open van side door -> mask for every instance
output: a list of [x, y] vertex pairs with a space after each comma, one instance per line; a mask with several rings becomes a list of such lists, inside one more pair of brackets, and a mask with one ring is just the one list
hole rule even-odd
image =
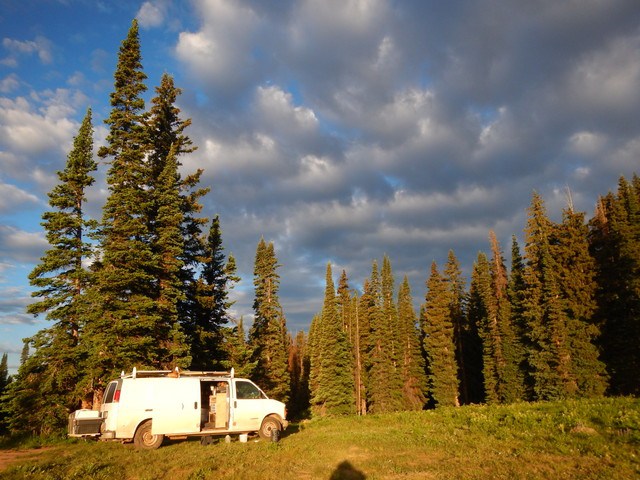
[[154, 387], [154, 400], [152, 410], [152, 434], [184, 434], [200, 432], [201, 410], [200, 378], [181, 377], [183, 378], [157, 378]]

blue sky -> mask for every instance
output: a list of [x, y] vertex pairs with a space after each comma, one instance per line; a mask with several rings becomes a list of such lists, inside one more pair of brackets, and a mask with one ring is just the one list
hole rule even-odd
[[[618, 177], [640, 171], [640, 6], [636, 0], [498, 1], [284, 0], [100, 1], [78, 0], [0, 0], [0, 353], [8, 352], [12, 369], [16, 369], [23, 339], [48, 324], [24, 312], [31, 299], [27, 276], [47, 247], [40, 223], [47, 201], [88, 106], [93, 109], [96, 148], [103, 143], [117, 53], [133, 18], [139, 19], [143, 61], [150, 97], [163, 72], [171, 73], [183, 93], [178, 103], [184, 117], [194, 121], [188, 133], [199, 149], [182, 160], [185, 174], [203, 167], [203, 184], [213, 189], [204, 202], [206, 216], [220, 215], [226, 252], [236, 256], [243, 282], [236, 288], [234, 314], [251, 320], [253, 259], [260, 236], [274, 243], [281, 266], [281, 302], [291, 331], [305, 329], [321, 305], [326, 263], [331, 262], [336, 276], [345, 268], [354, 289], [369, 275], [372, 261], [389, 255], [398, 285], [405, 274], [409, 277], [416, 305], [423, 299], [431, 261], [443, 265], [451, 248], [468, 274], [478, 251], [488, 251], [488, 231], [494, 230], [505, 251], [509, 252], [511, 234], [521, 238], [531, 194], [535, 189], [544, 197], [550, 217], [558, 220], [570, 190], [574, 207], [591, 215], [598, 196], [616, 188]], [[89, 193], [89, 214], [98, 219], [106, 193], [103, 164]]]

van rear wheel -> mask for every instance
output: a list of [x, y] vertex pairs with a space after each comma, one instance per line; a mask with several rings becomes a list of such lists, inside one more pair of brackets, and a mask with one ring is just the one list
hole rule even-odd
[[140, 425], [136, 431], [134, 438], [134, 444], [136, 448], [145, 449], [156, 449], [160, 447], [164, 439], [164, 436], [160, 434], [156, 435], [152, 435], [152, 424], [151, 420], [147, 420]]
[[272, 416], [267, 416], [263, 421], [259, 431], [259, 436], [263, 439], [271, 439], [272, 435], [272, 431], [275, 430], [279, 431], [281, 428], [280, 422], [276, 418]]

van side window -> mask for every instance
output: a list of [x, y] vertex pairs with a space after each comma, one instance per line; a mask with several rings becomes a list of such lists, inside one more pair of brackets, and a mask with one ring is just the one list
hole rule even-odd
[[112, 403], [113, 401], [114, 394], [117, 386], [117, 382], [110, 382], [108, 386], [105, 394], [103, 403]]
[[236, 391], [237, 399], [256, 399], [265, 398], [261, 391], [253, 384], [249, 382], [243, 381], [236, 381]]

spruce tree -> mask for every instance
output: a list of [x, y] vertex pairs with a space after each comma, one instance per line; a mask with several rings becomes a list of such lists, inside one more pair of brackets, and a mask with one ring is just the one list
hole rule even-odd
[[525, 316], [527, 296], [526, 284], [524, 277], [524, 263], [516, 237], [512, 235], [511, 258], [511, 268], [509, 276], [508, 288], [507, 292], [511, 309], [511, 316], [516, 340], [515, 344], [518, 349], [516, 353], [518, 368], [522, 377], [523, 383], [523, 400], [531, 400], [534, 398], [533, 387], [533, 380], [532, 371], [527, 360], [527, 351], [531, 351], [532, 347], [529, 336], [527, 332], [527, 326]]
[[167, 331], [156, 307], [157, 293], [156, 274], [160, 266], [152, 245], [152, 232], [148, 214], [153, 204], [149, 189], [149, 165], [145, 158], [149, 152], [148, 130], [146, 126], [147, 115], [144, 111], [145, 104], [142, 95], [146, 90], [145, 75], [142, 69], [137, 21], [133, 20], [126, 39], [121, 44], [115, 75], [114, 90], [111, 94], [111, 115], [104, 121], [110, 128], [106, 144], [98, 151], [99, 157], [110, 158], [110, 167], [107, 173], [109, 195], [103, 209], [103, 215], [99, 234], [101, 262], [96, 264], [95, 282], [90, 292], [93, 314], [88, 326], [89, 370], [86, 380], [96, 388], [96, 400], [100, 401], [100, 389], [118, 372], [135, 367], [165, 368], [167, 337], [158, 338], [159, 334], [166, 335]]
[[466, 360], [465, 356], [465, 352], [467, 348], [464, 344], [467, 318], [466, 313], [465, 282], [463, 278], [459, 263], [453, 251], [451, 249], [448, 253], [447, 263], [444, 272], [444, 276], [449, 286], [451, 295], [450, 316], [454, 330], [454, 338], [456, 360], [458, 367], [458, 374], [459, 378], [461, 399], [462, 403], [469, 403], [469, 384], [471, 381], [467, 370], [471, 367]]
[[245, 334], [243, 317], [238, 320], [231, 320], [235, 327], [223, 327], [222, 331], [223, 339], [222, 347], [224, 351], [224, 355], [225, 359], [221, 362], [222, 367], [228, 370], [233, 368], [236, 376], [248, 378], [252, 377], [257, 363], [252, 360], [253, 353]]
[[355, 410], [353, 365], [351, 348], [337, 307], [335, 287], [333, 282], [331, 265], [328, 263], [326, 273], [326, 284], [323, 308], [314, 328], [314, 345], [315, 353], [311, 361], [311, 368], [316, 385], [311, 400], [313, 414], [319, 416], [326, 416], [352, 414]]
[[347, 334], [347, 339], [352, 347], [354, 343], [354, 315], [355, 313], [352, 308], [352, 298], [347, 275], [345, 270], [343, 270], [340, 277], [338, 285], [336, 302], [338, 311], [342, 321], [343, 328]]
[[291, 380], [291, 397], [288, 409], [288, 415], [294, 419], [300, 419], [307, 416], [310, 405], [309, 385], [310, 361], [307, 337], [303, 331], [299, 331], [291, 342], [291, 346], [289, 354], [289, 365]]
[[51, 247], [29, 275], [31, 285], [37, 288], [31, 295], [42, 299], [29, 305], [27, 311], [33, 314], [47, 313], [47, 319], [55, 321], [67, 335], [73, 339], [73, 344], [77, 344], [82, 321], [82, 313], [79, 301], [89, 281], [90, 274], [83, 266], [83, 262], [92, 256], [91, 245], [86, 241], [95, 226], [94, 222], [85, 218], [84, 204], [86, 200], [86, 189], [95, 182], [91, 173], [97, 169], [97, 164], [93, 158], [93, 131], [91, 110], [89, 109], [84, 118], [67, 159], [66, 168], [58, 173], [59, 183], [49, 194], [49, 205], [56, 210], [44, 213], [42, 224], [46, 231], [46, 238]]
[[321, 315], [318, 313], [312, 318], [309, 329], [308, 343], [309, 371], [309, 390], [310, 408], [311, 406], [311, 399], [318, 395], [319, 385], [319, 380], [320, 368], [313, 368], [313, 365], [320, 365], [320, 354], [321, 352], [319, 346], [320, 344], [319, 339], [320, 333]]
[[357, 293], [351, 291], [346, 271], [343, 270], [340, 277], [337, 292], [337, 304], [347, 336], [348, 343], [351, 347], [351, 352], [353, 367], [353, 375], [354, 379], [356, 414], [362, 414], [366, 413], [366, 399], [364, 381], [365, 376], [363, 359], [366, 345], [366, 339], [363, 343], [362, 317], [359, 311], [359, 299]]
[[7, 415], [4, 408], [5, 406], [4, 402], [6, 401], [4, 395], [5, 391], [12, 380], [11, 376], [9, 376], [8, 367], [8, 354], [4, 353], [0, 362], [0, 435], [4, 435], [8, 431], [5, 424], [5, 419]]
[[11, 381], [11, 377], [9, 376], [8, 365], [8, 354], [4, 353], [0, 362], [0, 397], [4, 390]]
[[572, 367], [572, 371], [577, 383], [577, 396], [591, 397], [603, 395], [607, 387], [607, 376], [604, 365], [600, 360], [595, 342], [599, 335], [599, 330], [594, 321], [596, 305], [595, 261], [589, 252], [588, 241], [588, 230], [584, 220], [584, 213], [576, 212], [570, 206], [563, 211], [563, 222], [555, 227], [551, 241], [552, 254], [557, 261], [560, 288], [562, 297], [565, 301], [564, 306], [566, 316]]
[[536, 399], [558, 399], [571, 397], [576, 395], [578, 387], [572, 365], [568, 324], [566, 313], [559, 283], [559, 267], [551, 249], [550, 241], [553, 225], [547, 217], [543, 199], [534, 192], [529, 212], [529, 217], [525, 232], [526, 236], [524, 277], [526, 284], [526, 298], [524, 306], [524, 315], [530, 342], [528, 357], [534, 382], [533, 388]]
[[176, 105], [177, 100], [183, 91], [175, 86], [173, 78], [169, 74], [163, 73], [160, 84], [155, 90], [157, 95], [151, 100], [152, 104], [147, 122], [149, 149], [150, 178], [149, 183], [153, 184], [165, 168], [165, 164], [170, 157], [171, 150], [173, 149], [177, 164], [181, 165], [178, 159], [181, 155], [194, 152], [196, 148], [184, 131], [191, 125], [191, 119], [181, 120], [180, 115], [180, 110]]
[[363, 287], [363, 292], [360, 298], [354, 297], [355, 316], [354, 339], [354, 355], [355, 373], [354, 377], [356, 393], [356, 412], [360, 415], [365, 415], [368, 411], [369, 387], [370, 383], [368, 371], [370, 367], [369, 350], [371, 332], [370, 325], [370, 319], [375, 309], [375, 304], [370, 281], [366, 278]]
[[[479, 268], [480, 278], [484, 279], [482, 291], [486, 314], [479, 324], [479, 329], [483, 342], [483, 356], [485, 387], [487, 401], [491, 403], [511, 403], [522, 399], [524, 394], [524, 385], [523, 376], [519, 368], [519, 347], [515, 330], [512, 324], [511, 307], [507, 293], [508, 280], [501, 250], [493, 230], [490, 234], [492, 256], [491, 261], [487, 266], [487, 273]], [[486, 258], [478, 263], [479, 267], [486, 262]]]
[[25, 342], [25, 350], [30, 343], [35, 349], [33, 356], [25, 355], [12, 387], [7, 393], [7, 412], [12, 419], [10, 428], [17, 432], [41, 433], [55, 430], [66, 423], [67, 410], [79, 407], [86, 393], [77, 385], [82, 374], [83, 352], [79, 345], [85, 318], [84, 295], [91, 276], [82, 263], [92, 256], [91, 247], [86, 238], [94, 226], [92, 221], [85, 219], [84, 204], [86, 197], [85, 190], [95, 181], [91, 174], [98, 167], [93, 158], [93, 130], [90, 108], [84, 118], [67, 159], [65, 169], [58, 172], [59, 184], [55, 186], [49, 194], [49, 203], [53, 210], [43, 214], [43, 224], [50, 247], [29, 276], [31, 284], [37, 288], [32, 295], [42, 299], [29, 305], [27, 311], [34, 314], [46, 313], [46, 318], [53, 322], [51, 326], [40, 331]]
[[184, 244], [181, 234], [182, 214], [178, 187], [179, 177], [177, 170], [176, 148], [171, 148], [153, 190], [154, 203], [157, 209], [153, 229], [153, 249], [157, 264], [155, 280], [157, 290], [155, 294], [156, 308], [159, 318], [154, 336], [159, 340], [158, 362], [164, 369], [176, 366], [186, 367], [191, 363], [187, 341], [179, 317], [178, 305], [185, 297], [180, 274], [184, 266], [181, 256], [184, 250]]
[[399, 373], [403, 381], [403, 408], [409, 410], [421, 410], [426, 402], [427, 383], [425, 371], [425, 364], [421, 348], [416, 316], [414, 309], [408, 278], [405, 276], [398, 292], [398, 325], [399, 337], [401, 341], [400, 348], [401, 355]]
[[393, 370], [389, 372], [388, 388], [391, 394], [391, 402], [388, 407], [389, 411], [396, 411], [403, 410], [406, 406], [404, 395], [403, 362], [405, 358], [403, 333], [400, 324], [395, 293], [395, 281], [392, 270], [391, 262], [388, 256], [384, 255], [382, 264], [381, 279], [382, 308], [383, 312], [387, 342], [387, 348]]
[[436, 263], [433, 261], [429, 278], [427, 282], [427, 290], [421, 323], [424, 336], [424, 347], [427, 358], [427, 375], [429, 392], [435, 406], [459, 406], [459, 382], [455, 355], [454, 332], [451, 316], [451, 291], [447, 281], [438, 271]]
[[389, 298], [392, 294], [392, 280], [389, 267], [386, 260], [383, 269], [384, 275], [381, 278], [376, 261], [374, 260], [370, 280], [370, 304], [368, 314], [369, 332], [367, 356], [368, 360], [367, 378], [369, 383], [367, 387], [368, 401], [368, 410], [373, 413], [382, 413], [402, 410], [402, 381], [396, 369], [397, 364], [395, 356], [397, 342], [394, 337], [396, 333], [392, 329], [397, 324], [395, 308]]
[[597, 280], [599, 287], [597, 294], [598, 307], [595, 317], [602, 333], [599, 341], [610, 378], [610, 392], [616, 394], [638, 395], [640, 391], [640, 384], [637, 373], [640, 369], [640, 354], [637, 346], [640, 341], [640, 262], [640, 181], [636, 175], [631, 184], [622, 176], [619, 180], [617, 192], [608, 194], [599, 200], [598, 207], [590, 226], [590, 249], [597, 263]]
[[254, 322], [250, 331], [250, 344], [253, 350], [253, 360], [257, 363], [254, 371], [253, 378], [268, 395], [286, 403], [290, 395], [290, 379], [288, 367], [288, 333], [286, 327], [286, 321], [279, 300], [278, 294], [280, 278], [276, 270], [279, 266], [275, 253], [273, 243], [267, 244], [262, 237], [256, 251], [254, 274], [255, 297], [253, 305], [254, 309]]
[[[482, 340], [482, 331], [488, 317], [486, 299], [490, 286], [490, 276], [488, 259], [484, 252], [479, 252], [473, 266], [469, 291], [468, 318], [470, 328], [469, 332], [473, 331], [475, 335], [474, 341], [464, 344], [477, 346], [474, 350], [465, 349], [465, 356], [467, 360], [467, 365], [471, 370], [469, 374], [469, 399], [472, 403], [497, 402], [495, 398], [487, 399], [486, 391], [494, 392], [493, 364], [491, 362], [492, 358], [490, 355], [486, 361], [484, 356], [488, 354], [489, 349]], [[488, 372], [488, 380], [484, 378]]]
[[222, 232], [218, 215], [213, 219], [206, 244], [202, 270], [196, 289], [196, 307], [192, 313], [190, 320], [185, 326], [189, 335], [193, 359], [191, 368], [201, 370], [213, 370], [223, 360], [224, 354], [222, 348], [222, 329], [229, 321], [228, 310], [232, 304], [228, 298], [229, 292], [235, 282], [239, 280], [235, 274], [235, 259], [231, 256], [226, 260], [222, 243]]
[[[182, 156], [191, 153], [197, 149], [184, 131], [192, 124], [190, 119], [182, 120], [176, 102], [182, 91], [175, 86], [173, 78], [165, 72], [162, 76], [146, 120], [148, 157], [148, 189], [150, 200], [147, 214], [152, 248], [160, 264], [155, 275], [160, 289], [168, 283], [175, 285], [170, 310], [177, 310], [178, 326], [175, 325], [175, 315], [164, 319], [164, 323], [168, 323], [180, 339], [174, 343], [181, 353], [176, 353], [174, 363], [188, 364], [189, 348], [192, 354], [192, 368], [211, 369], [211, 365], [201, 363], [200, 345], [194, 345], [192, 333], [187, 331], [196, 322], [195, 318], [206, 308], [198, 302], [198, 284], [197, 275], [203, 263], [207, 263], [207, 254], [202, 229], [208, 220], [197, 216], [202, 208], [199, 199], [208, 192], [210, 188], [197, 188], [202, 172], [201, 169], [183, 179], [179, 171]], [[160, 206], [171, 210], [171, 215], [164, 214], [164, 222], [160, 222]], [[171, 222], [170, 232], [161, 233], [160, 229], [167, 229], [166, 223], [169, 218]], [[172, 243], [171, 252], [167, 251], [167, 242]], [[167, 258], [163, 261], [163, 255], [170, 255], [174, 260]], [[160, 290], [157, 297], [167, 297]], [[215, 343], [220, 343], [219, 334]], [[171, 180], [168, 185], [167, 178]]]

